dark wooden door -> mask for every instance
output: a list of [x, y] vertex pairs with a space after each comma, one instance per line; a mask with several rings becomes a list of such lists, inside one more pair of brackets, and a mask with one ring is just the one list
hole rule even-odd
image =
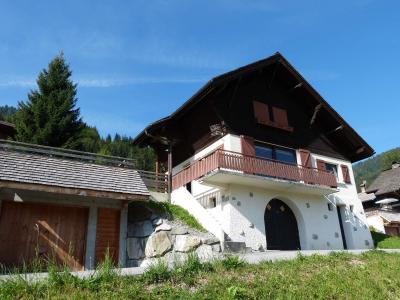
[[265, 227], [267, 243], [267, 250], [299, 250], [300, 248], [299, 235], [297, 223], [295, 216], [291, 209], [283, 201], [276, 199], [272, 199], [267, 205], [264, 218], [265, 222]]
[[21, 203], [5, 201], [2, 204], [0, 218], [0, 262], [8, 267], [17, 266], [21, 266], [24, 262], [28, 263], [38, 257], [45, 260], [54, 258], [57, 263], [67, 266], [73, 270], [82, 270], [84, 267], [84, 258], [86, 242], [86, 233], [88, 214], [88, 208], [72, 207], [66, 207], [54, 205], [31, 203]]
[[104, 258], [107, 252], [115, 265], [119, 264], [118, 263], [119, 249], [120, 213], [120, 209], [106, 208], [99, 208], [98, 210], [97, 229], [96, 238], [95, 259], [96, 263], [101, 262]]

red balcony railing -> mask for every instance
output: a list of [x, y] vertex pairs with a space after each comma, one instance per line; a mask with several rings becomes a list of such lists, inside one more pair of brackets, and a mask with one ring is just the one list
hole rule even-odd
[[282, 162], [253, 156], [244, 155], [240, 153], [218, 149], [202, 158], [196, 160], [187, 167], [175, 174], [172, 179], [172, 188], [176, 189], [213, 171], [220, 169], [242, 172], [247, 174], [263, 176], [293, 181], [332, 187], [337, 187], [337, 183], [335, 175], [331, 172]]

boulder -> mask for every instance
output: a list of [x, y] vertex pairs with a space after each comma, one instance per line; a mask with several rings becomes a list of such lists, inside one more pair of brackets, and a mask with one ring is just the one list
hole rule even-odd
[[184, 235], [178, 235], [176, 236], [175, 245], [175, 250], [179, 252], [187, 252], [191, 251], [201, 244], [201, 240], [200, 238], [196, 236]]
[[152, 224], [155, 226], [158, 226], [162, 224], [163, 223], [163, 219], [158, 217], [152, 220]]
[[173, 228], [170, 225], [164, 222], [165, 223], [163, 223], [155, 228], [155, 232], [162, 231], [169, 231]]
[[128, 224], [128, 237], [146, 237], [152, 234], [153, 232], [153, 227], [151, 222], [149, 221], [142, 221], [144, 222], [139, 222]]
[[196, 249], [196, 253], [199, 258], [202, 262], [210, 260], [215, 256], [213, 250], [212, 246], [208, 245], [201, 245]]
[[153, 233], [149, 238], [146, 245], [145, 252], [146, 257], [156, 257], [161, 256], [167, 252], [172, 249], [172, 244], [166, 232], [164, 231], [158, 231], [160, 232]]
[[145, 251], [146, 245], [148, 238], [127, 238], [127, 254], [129, 259], [132, 259], [137, 260], [145, 257]]
[[188, 231], [185, 227], [179, 226], [177, 226], [172, 228], [171, 233], [173, 235], [184, 235], [188, 233]]
[[211, 245], [216, 244], [220, 242], [219, 239], [213, 236], [208, 236], [210, 237], [204, 237], [200, 239], [202, 239], [202, 243], [204, 244]]

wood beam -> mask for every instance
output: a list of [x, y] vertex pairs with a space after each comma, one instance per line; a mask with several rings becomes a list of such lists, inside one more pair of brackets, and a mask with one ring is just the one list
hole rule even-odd
[[314, 109], [314, 111], [312, 117], [310, 121], [310, 127], [314, 124], [318, 113], [321, 109], [322, 108], [322, 104], [318, 104]]
[[69, 188], [63, 187], [38, 184], [24, 183], [16, 182], [0, 181], [0, 188], [18, 189], [21, 190], [34, 191], [60, 194], [73, 195], [83, 197], [107, 198], [116, 200], [139, 201], [143, 201], [148, 200], [149, 197], [144, 195], [138, 195], [121, 193], [113, 192], [101, 191], [85, 189]]

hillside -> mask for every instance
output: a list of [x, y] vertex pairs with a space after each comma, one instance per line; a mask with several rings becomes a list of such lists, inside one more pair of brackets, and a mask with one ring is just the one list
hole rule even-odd
[[367, 180], [367, 186], [369, 186], [373, 181], [382, 171], [390, 168], [393, 161], [400, 161], [400, 147], [399, 147], [381, 153], [363, 161], [355, 164], [353, 166], [354, 173], [357, 186], [358, 189], [363, 180]]

